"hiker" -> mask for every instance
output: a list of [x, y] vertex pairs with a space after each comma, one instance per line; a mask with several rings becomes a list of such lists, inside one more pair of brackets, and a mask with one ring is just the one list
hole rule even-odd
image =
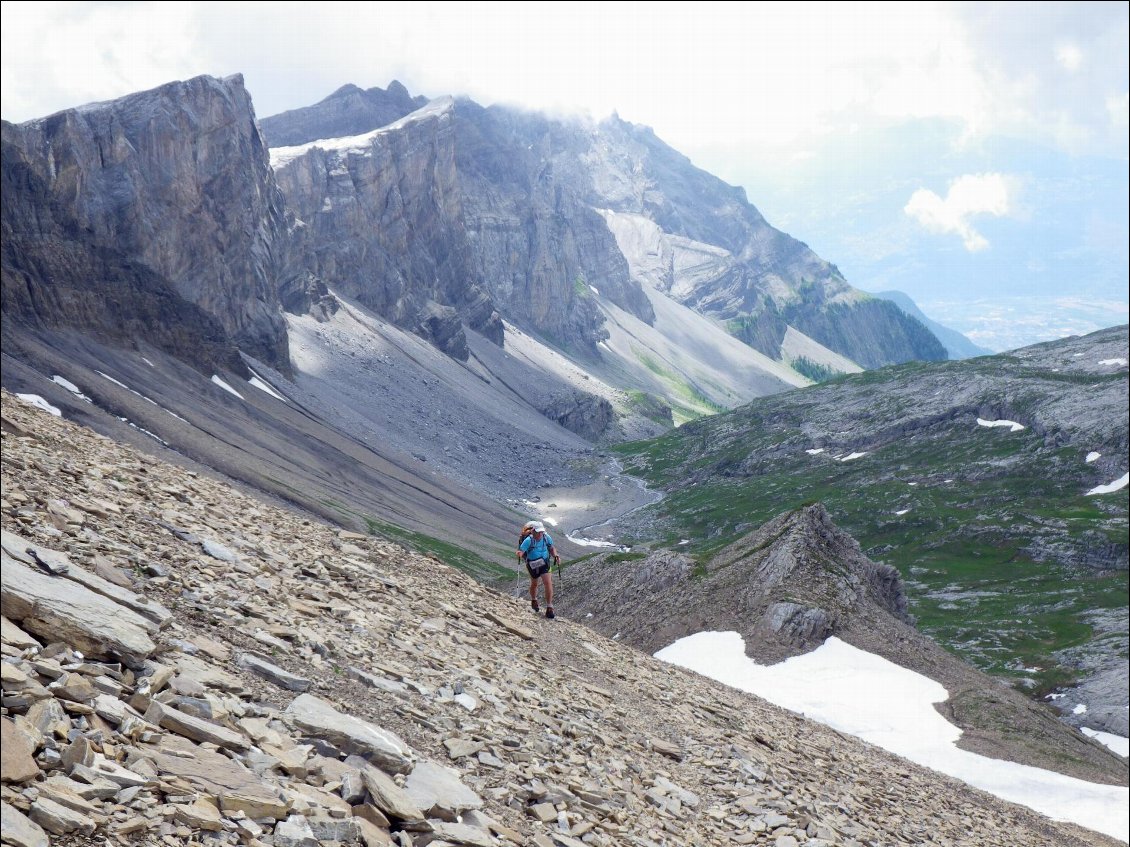
[[550, 559], [560, 567], [560, 557], [555, 549], [553, 540], [541, 522], [534, 521], [526, 525], [531, 532], [521, 541], [517, 554], [519, 560], [524, 562], [531, 579], [529, 591], [531, 599], [531, 608], [536, 612], [540, 611], [537, 595], [537, 588], [539, 577], [544, 585], [546, 607], [545, 618], [555, 618], [553, 607], [553, 588]]

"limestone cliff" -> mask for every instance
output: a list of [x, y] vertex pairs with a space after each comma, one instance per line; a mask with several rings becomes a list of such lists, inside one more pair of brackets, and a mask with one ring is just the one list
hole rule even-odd
[[[15, 187], [27, 202], [5, 205], [5, 232], [19, 233], [21, 248], [49, 253], [54, 235], [47, 219], [66, 220], [73, 241], [81, 241], [84, 250], [111, 252], [137, 271], [165, 279], [178, 296], [210, 316], [240, 349], [285, 370], [289, 368], [285, 326], [279, 307], [279, 289], [303, 272], [290, 263], [286, 217], [281, 196], [275, 186], [250, 99], [240, 75], [220, 80], [203, 76], [115, 100], [68, 110], [18, 125], [4, 123], [5, 193], [9, 190], [7, 175], [19, 168], [27, 173]], [[21, 271], [26, 290], [46, 291], [48, 287], [96, 291], [101, 274], [88, 275], [80, 262], [67, 269], [54, 260], [51, 276], [39, 274], [28, 256]], [[40, 318], [58, 323], [68, 317], [50, 313], [50, 298], [32, 297], [29, 306]], [[192, 333], [169, 323], [158, 334]], [[135, 304], [128, 297], [113, 307], [130, 311]], [[111, 281], [121, 275], [105, 268]], [[50, 202], [53, 213], [40, 212]]]

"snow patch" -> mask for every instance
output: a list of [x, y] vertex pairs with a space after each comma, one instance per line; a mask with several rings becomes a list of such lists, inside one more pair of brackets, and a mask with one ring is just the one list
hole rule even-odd
[[244, 399], [242, 395], [217, 375], [213, 375], [211, 378], [211, 382], [242, 400]]
[[906, 514], [911, 510], [907, 509], [903, 509], [895, 512], [896, 516], [901, 516]]
[[278, 169], [312, 149], [317, 148], [342, 155], [357, 154], [365, 155], [372, 150], [373, 143], [379, 136], [398, 131], [408, 124], [433, 116], [438, 116], [452, 109], [454, 98], [446, 95], [433, 100], [421, 108], [391, 124], [360, 135], [316, 140], [302, 145], [270, 148], [270, 164], [273, 169]]
[[606, 548], [620, 548], [618, 544], [611, 542], [593, 539], [587, 539], [567, 533], [566, 538], [573, 543], [579, 546], [587, 547]]
[[1072, 713], [1076, 715], [1086, 714], [1089, 708], [1084, 704], [1077, 704], [1074, 708]]
[[1122, 475], [1120, 478], [1105, 485], [1099, 485], [1087, 492], [1084, 496], [1089, 496], [1112, 493], [1125, 488], [1130, 482], [1130, 473]]
[[599, 296], [600, 296], [600, 292], [599, 291], [595, 286], [589, 285], [590, 290], [592, 291], [594, 295]]
[[1087, 454], [1085, 461], [1086, 463], [1090, 463], [1095, 461], [1102, 456], [1100, 452], [1092, 451]]
[[58, 417], [62, 417], [61, 410], [52, 405], [41, 396], [33, 394], [17, 394], [16, 396], [24, 402], [29, 404]]
[[1016, 432], [1026, 429], [1025, 425], [1009, 420], [997, 420], [991, 421], [980, 418], [976, 418], [979, 426], [992, 428], [997, 427], [1010, 427], [1012, 432]]
[[862, 457], [868, 455], [869, 450], [862, 452], [853, 452], [839, 459], [839, 461], [844, 462], [851, 461]]
[[1124, 758], [1130, 757], [1130, 738], [1125, 737], [1110, 733], [1096, 730], [1086, 727], [1082, 727], [1081, 730], [1084, 734], [1099, 741], [1118, 755]]
[[1121, 367], [1130, 364], [1126, 358], [1113, 358], [1099, 361], [1098, 364], [1101, 366], [1108, 366]]
[[932, 704], [946, 701], [949, 692], [937, 682], [832, 637], [814, 651], [771, 666], [759, 666], [746, 656], [744, 641], [737, 632], [701, 632], [679, 640], [655, 654], [657, 658], [687, 668], [858, 737], [918, 763], [957, 778], [1011, 802], [1016, 802], [1059, 820], [1070, 821], [1130, 841], [1130, 789], [1096, 784], [1036, 768], [980, 756], [955, 747], [962, 731], [945, 720]]
[[78, 387], [66, 379], [59, 375], [53, 375], [51, 381], [59, 385], [69, 391], [80, 399], [88, 403], [93, 403], [92, 399], [80, 391]]
[[282, 395], [277, 392], [268, 384], [264, 381], [252, 370], [252, 377], [248, 383], [275, 398], [283, 402], [288, 402]]
[[810, 455], [817, 455], [824, 452], [825, 448], [814, 448], [812, 449], [808, 449], [804, 451]]

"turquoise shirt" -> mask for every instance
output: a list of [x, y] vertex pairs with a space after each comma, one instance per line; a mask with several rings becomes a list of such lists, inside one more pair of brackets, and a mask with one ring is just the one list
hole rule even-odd
[[540, 540], [536, 540], [533, 534], [526, 537], [522, 542], [519, 549], [526, 554], [526, 559], [529, 561], [540, 559], [544, 559], [548, 560], [550, 556], [549, 549], [554, 543], [552, 537], [547, 533], [543, 533]]

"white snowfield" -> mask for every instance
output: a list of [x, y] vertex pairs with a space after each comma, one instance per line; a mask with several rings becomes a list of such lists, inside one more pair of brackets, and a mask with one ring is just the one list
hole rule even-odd
[[1101, 366], [1126, 367], [1130, 363], [1127, 358], [1112, 358], [1099, 361], [1098, 364]]
[[1130, 481], [1130, 472], [1107, 484], [1097, 486], [1086, 492], [1085, 496], [1090, 496], [1113, 493], [1126, 487]]
[[1086, 463], [1090, 463], [1095, 461], [1101, 457], [1101, 453], [1096, 451], [1092, 451], [1087, 454], [1086, 459], [1085, 458]]
[[814, 651], [771, 666], [759, 666], [745, 655], [744, 640], [737, 632], [702, 632], [680, 639], [654, 656], [697, 672], [875, 744], [912, 761], [957, 778], [1008, 801], [1019, 803], [1057, 820], [1070, 821], [1125, 841], [1130, 840], [1130, 789], [1090, 783], [1045, 770], [981, 756], [955, 747], [962, 731], [945, 720], [932, 706], [947, 699], [949, 693], [937, 682], [832, 637]]
[[22, 393], [15, 395], [22, 401], [49, 413], [56, 416], [62, 417], [61, 410], [49, 403], [46, 399], [39, 395], [31, 394]]
[[1023, 431], [1026, 427], [1020, 423], [1008, 420], [998, 420], [990, 421], [978, 417], [977, 422], [980, 426], [989, 428], [1002, 427], [1010, 427], [1012, 432]]
[[1082, 727], [1081, 731], [1088, 736], [1094, 738], [1117, 754], [1124, 758], [1130, 757], [1130, 738], [1124, 737], [1107, 732], [1095, 730], [1087, 727]]

